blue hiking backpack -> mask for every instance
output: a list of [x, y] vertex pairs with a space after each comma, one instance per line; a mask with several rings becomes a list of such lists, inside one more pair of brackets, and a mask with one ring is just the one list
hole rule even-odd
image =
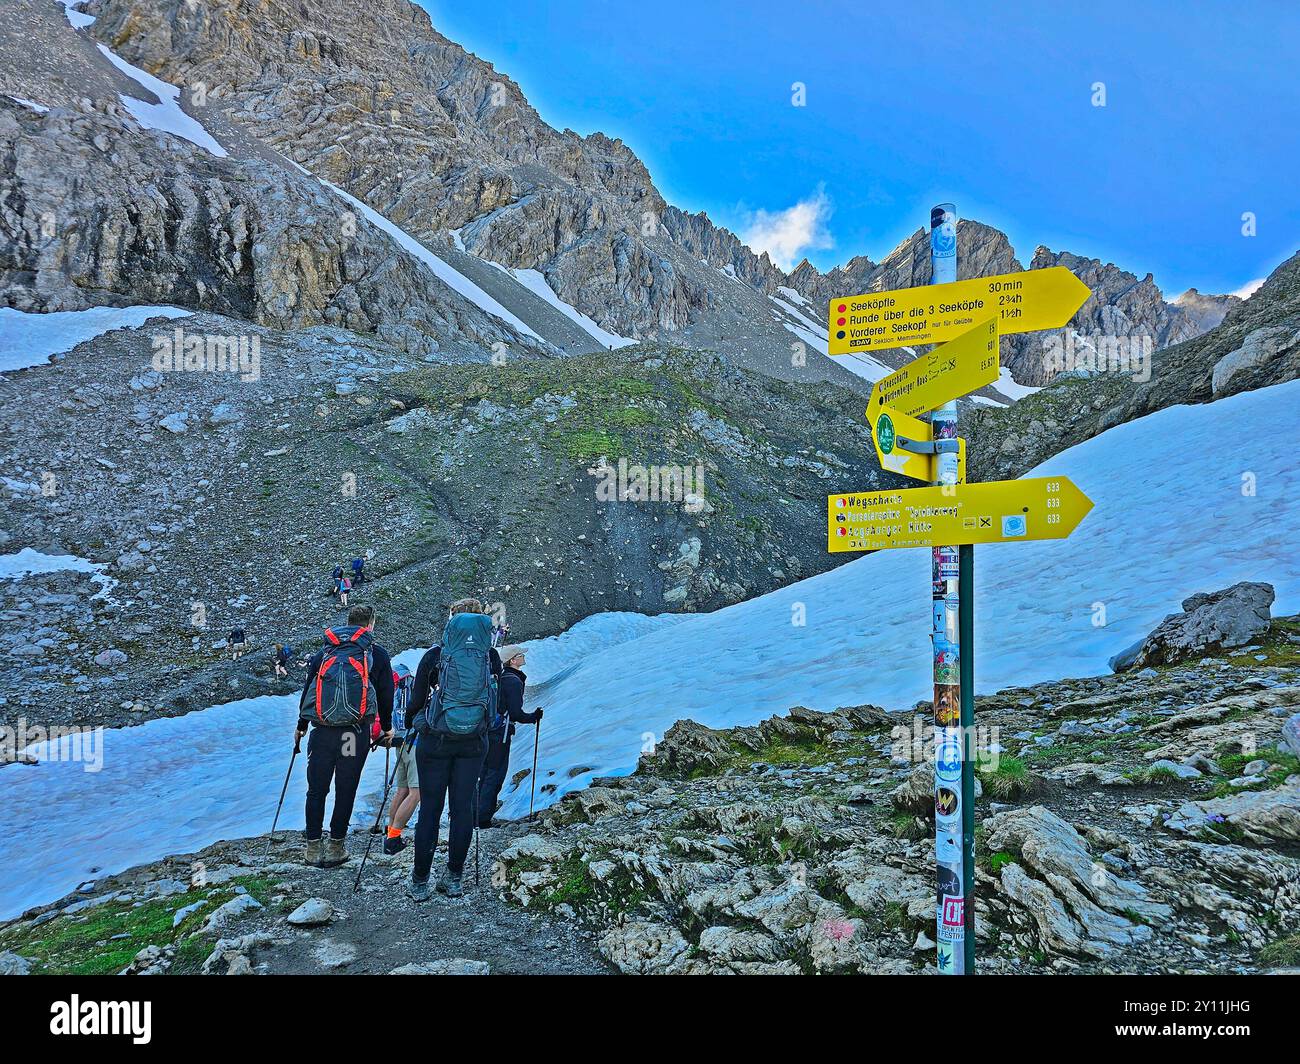
[[459, 613], [450, 618], [443, 632], [438, 670], [438, 689], [427, 707], [419, 713], [413, 724], [418, 732], [459, 736], [484, 735], [497, 720], [497, 685], [490, 666], [491, 622], [485, 614]]

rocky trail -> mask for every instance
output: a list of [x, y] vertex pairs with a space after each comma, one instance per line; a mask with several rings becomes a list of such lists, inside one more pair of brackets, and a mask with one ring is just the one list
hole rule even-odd
[[[480, 883], [476, 887], [472, 849], [462, 898], [435, 897], [417, 906], [405, 893], [414, 847], [392, 857], [382, 854], [381, 838], [375, 840], [357, 893], [353, 885], [368, 837], [364, 827], [348, 836], [349, 862], [333, 870], [304, 866], [298, 832], [220, 843], [197, 853], [175, 857], [97, 881], [69, 900], [33, 911], [1, 935], [0, 970], [68, 971], [83, 974], [186, 974], [595, 974], [612, 970], [596, 949], [594, 933], [538, 908], [527, 910], [505, 902], [491, 884], [500, 850], [524, 831], [520, 825], [508, 825], [481, 832]], [[445, 863], [445, 839], [435, 859], [435, 874]]]
[[[355, 820], [348, 866], [330, 871], [304, 866], [297, 834], [230, 841], [89, 882], [60, 902], [36, 907], [0, 928], [0, 961], [6, 970], [41, 972], [532, 972], [719, 973], [922, 972], [932, 963], [935, 908], [933, 871], [934, 783], [924, 706], [910, 714], [864, 705], [824, 713], [800, 707], [756, 725], [719, 730], [679, 721], [630, 777], [599, 779], [540, 813], [533, 824], [509, 823], [482, 833], [481, 886], [474, 888], [472, 853], [465, 898], [413, 905], [403, 892], [412, 852], [386, 857], [374, 849], [358, 895], [351, 890], [368, 820]], [[977, 933], [981, 970], [988, 972], [1256, 972], [1300, 968], [1300, 618], [1267, 618], [1267, 585], [1240, 585], [1217, 595], [1194, 596], [1129, 655], [1150, 664], [1113, 675], [1012, 688], [978, 698]]]

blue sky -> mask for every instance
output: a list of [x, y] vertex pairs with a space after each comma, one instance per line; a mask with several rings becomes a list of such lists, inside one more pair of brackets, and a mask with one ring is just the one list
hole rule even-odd
[[[552, 126], [621, 137], [643, 158], [664, 197], [684, 210], [701, 211], [789, 264], [803, 254], [824, 269], [863, 253], [876, 260], [926, 222], [932, 203], [952, 199], [962, 215], [1003, 228], [1026, 263], [1039, 243], [1116, 263], [1140, 275], [1151, 272], [1170, 299], [1192, 285], [1208, 292], [1233, 291], [1264, 275], [1300, 246], [1300, 203], [1294, 190], [1300, 162], [1300, 5], [1290, 0], [1239, 2], [1087, 1], [1066, 12], [1057, 3], [899, 2], [731, 2], [659, 0], [652, 4], [503, 0], [482, 4], [422, 0], [437, 29], [513, 77]], [[1244, 237], [1242, 215], [1253, 212], [1257, 236]], [[1105, 106], [1093, 106], [1096, 82], [1104, 83]], [[795, 83], [805, 85], [804, 106], [794, 106]]]

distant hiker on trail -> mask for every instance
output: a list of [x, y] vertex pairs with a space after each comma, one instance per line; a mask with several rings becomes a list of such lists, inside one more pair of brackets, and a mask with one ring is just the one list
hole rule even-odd
[[[393, 682], [391, 661], [385, 649], [374, 641], [375, 611], [370, 605], [350, 608], [346, 625], [325, 630], [326, 646], [311, 658], [301, 699], [296, 741], [313, 725], [307, 748], [307, 788], [304, 862], [321, 867], [336, 867], [348, 860], [344, 844], [362, 771], [371, 746], [371, 726], [377, 714], [381, 744], [392, 741]], [[325, 802], [332, 783], [335, 794], [329, 837], [322, 839]]]
[[500, 671], [499, 657], [491, 647], [492, 624], [478, 599], [463, 599], [452, 605], [441, 643], [425, 653], [417, 667], [410, 711], [417, 738], [415, 755], [421, 804], [415, 836], [414, 865], [407, 891], [417, 903], [430, 898], [429, 877], [445, 800], [450, 810], [448, 870], [437, 881], [437, 890], [455, 898], [462, 894], [462, 873], [475, 825], [474, 805], [478, 778], [487, 747], [487, 732], [496, 712], [496, 673]]
[[398, 761], [394, 778], [394, 794], [389, 812], [389, 821], [383, 848], [385, 854], [394, 855], [407, 846], [402, 833], [420, 803], [420, 792], [415, 757], [415, 735], [411, 734], [407, 737], [407, 713], [414, 684], [414, 675], [402, 664], [393, 671], [395, 690], [393, 718], [394, 741], [398, 746]]
[[348, 597], [352, 587], [351, 582], [346, 576], [340, 576], [336, 583], [335, 592], [339, 599], [340, 605], [344, 607], [348, 607]]
[[288, 664], [292, 657], [292, 648], [281, 644], [276, 643], [273, 650], [273, 664], [276, 677], [288, 677]]
[[355, 586], [359, 586], [365, 582], [364, 567], [364, 558], [354, 558], [351, 564], [353, 575], [352, 581]]
[[244, 630], [240, 627], [234, 627], [228, 635], [227, 644], [227, 649], [232, 655], [231, 661], [237, 660], [245, 652], [246, 644], [246, 638]]
[[517, 724], [536, 724], [542, 719], [543, 711], [540, 707], [531, 713], [523, 712], [523, 705], [526, 676], [522, 670], [525, 663], [525, 652], [520, 645], [508, 645], [498, 650], [503, 667], [498, 683], [498, 712], [496, 725], [488, 734], [488, 749], [480, 775], [478, 799], [478, 827], [490, 829], [498, 804], [498, 796], [508, 771], [511, 743]]

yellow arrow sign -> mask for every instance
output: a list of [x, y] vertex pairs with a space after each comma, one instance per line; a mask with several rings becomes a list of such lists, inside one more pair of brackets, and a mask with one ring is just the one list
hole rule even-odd
[[996, 319], [991, 318], [969, 329], [957, 338], [921, 356], [874, 384], [868, 410], [875, 411], [888, 406], [910, 416], [930, 411], [998, 380], [1000, 374], [998, 325]]
[[952, 283], [865, 294], [832, 300], [829, 306], [829, 355], [843, 355], [917, 344], [941, 343], [956, 337], [984, 318], [996, 316], [1001, 334], [1021, 333], [1064, 326], [1089, 296], [1091, 291], [1065, 267], [1057, 266], [1011, 274], [977, 278]]
[[828, 496], [828, 551], [837, 552], [1066, 538], [1094, 505], [1067, 477], [1050, 477], [939, 487], [929, 487]]
[[[879, 407], [874, 410], [869, 406], [866, 412], [881, 468], [917, 480], [932, 482], [938, 479], [935, 454], [916, 454], [906, 448], [909, 443], [929, 444], [932, 438], [931, 425], [890, 407]], [[958, 465], [958, 480], [965, 481], [966, 442], [959, 438]]]

